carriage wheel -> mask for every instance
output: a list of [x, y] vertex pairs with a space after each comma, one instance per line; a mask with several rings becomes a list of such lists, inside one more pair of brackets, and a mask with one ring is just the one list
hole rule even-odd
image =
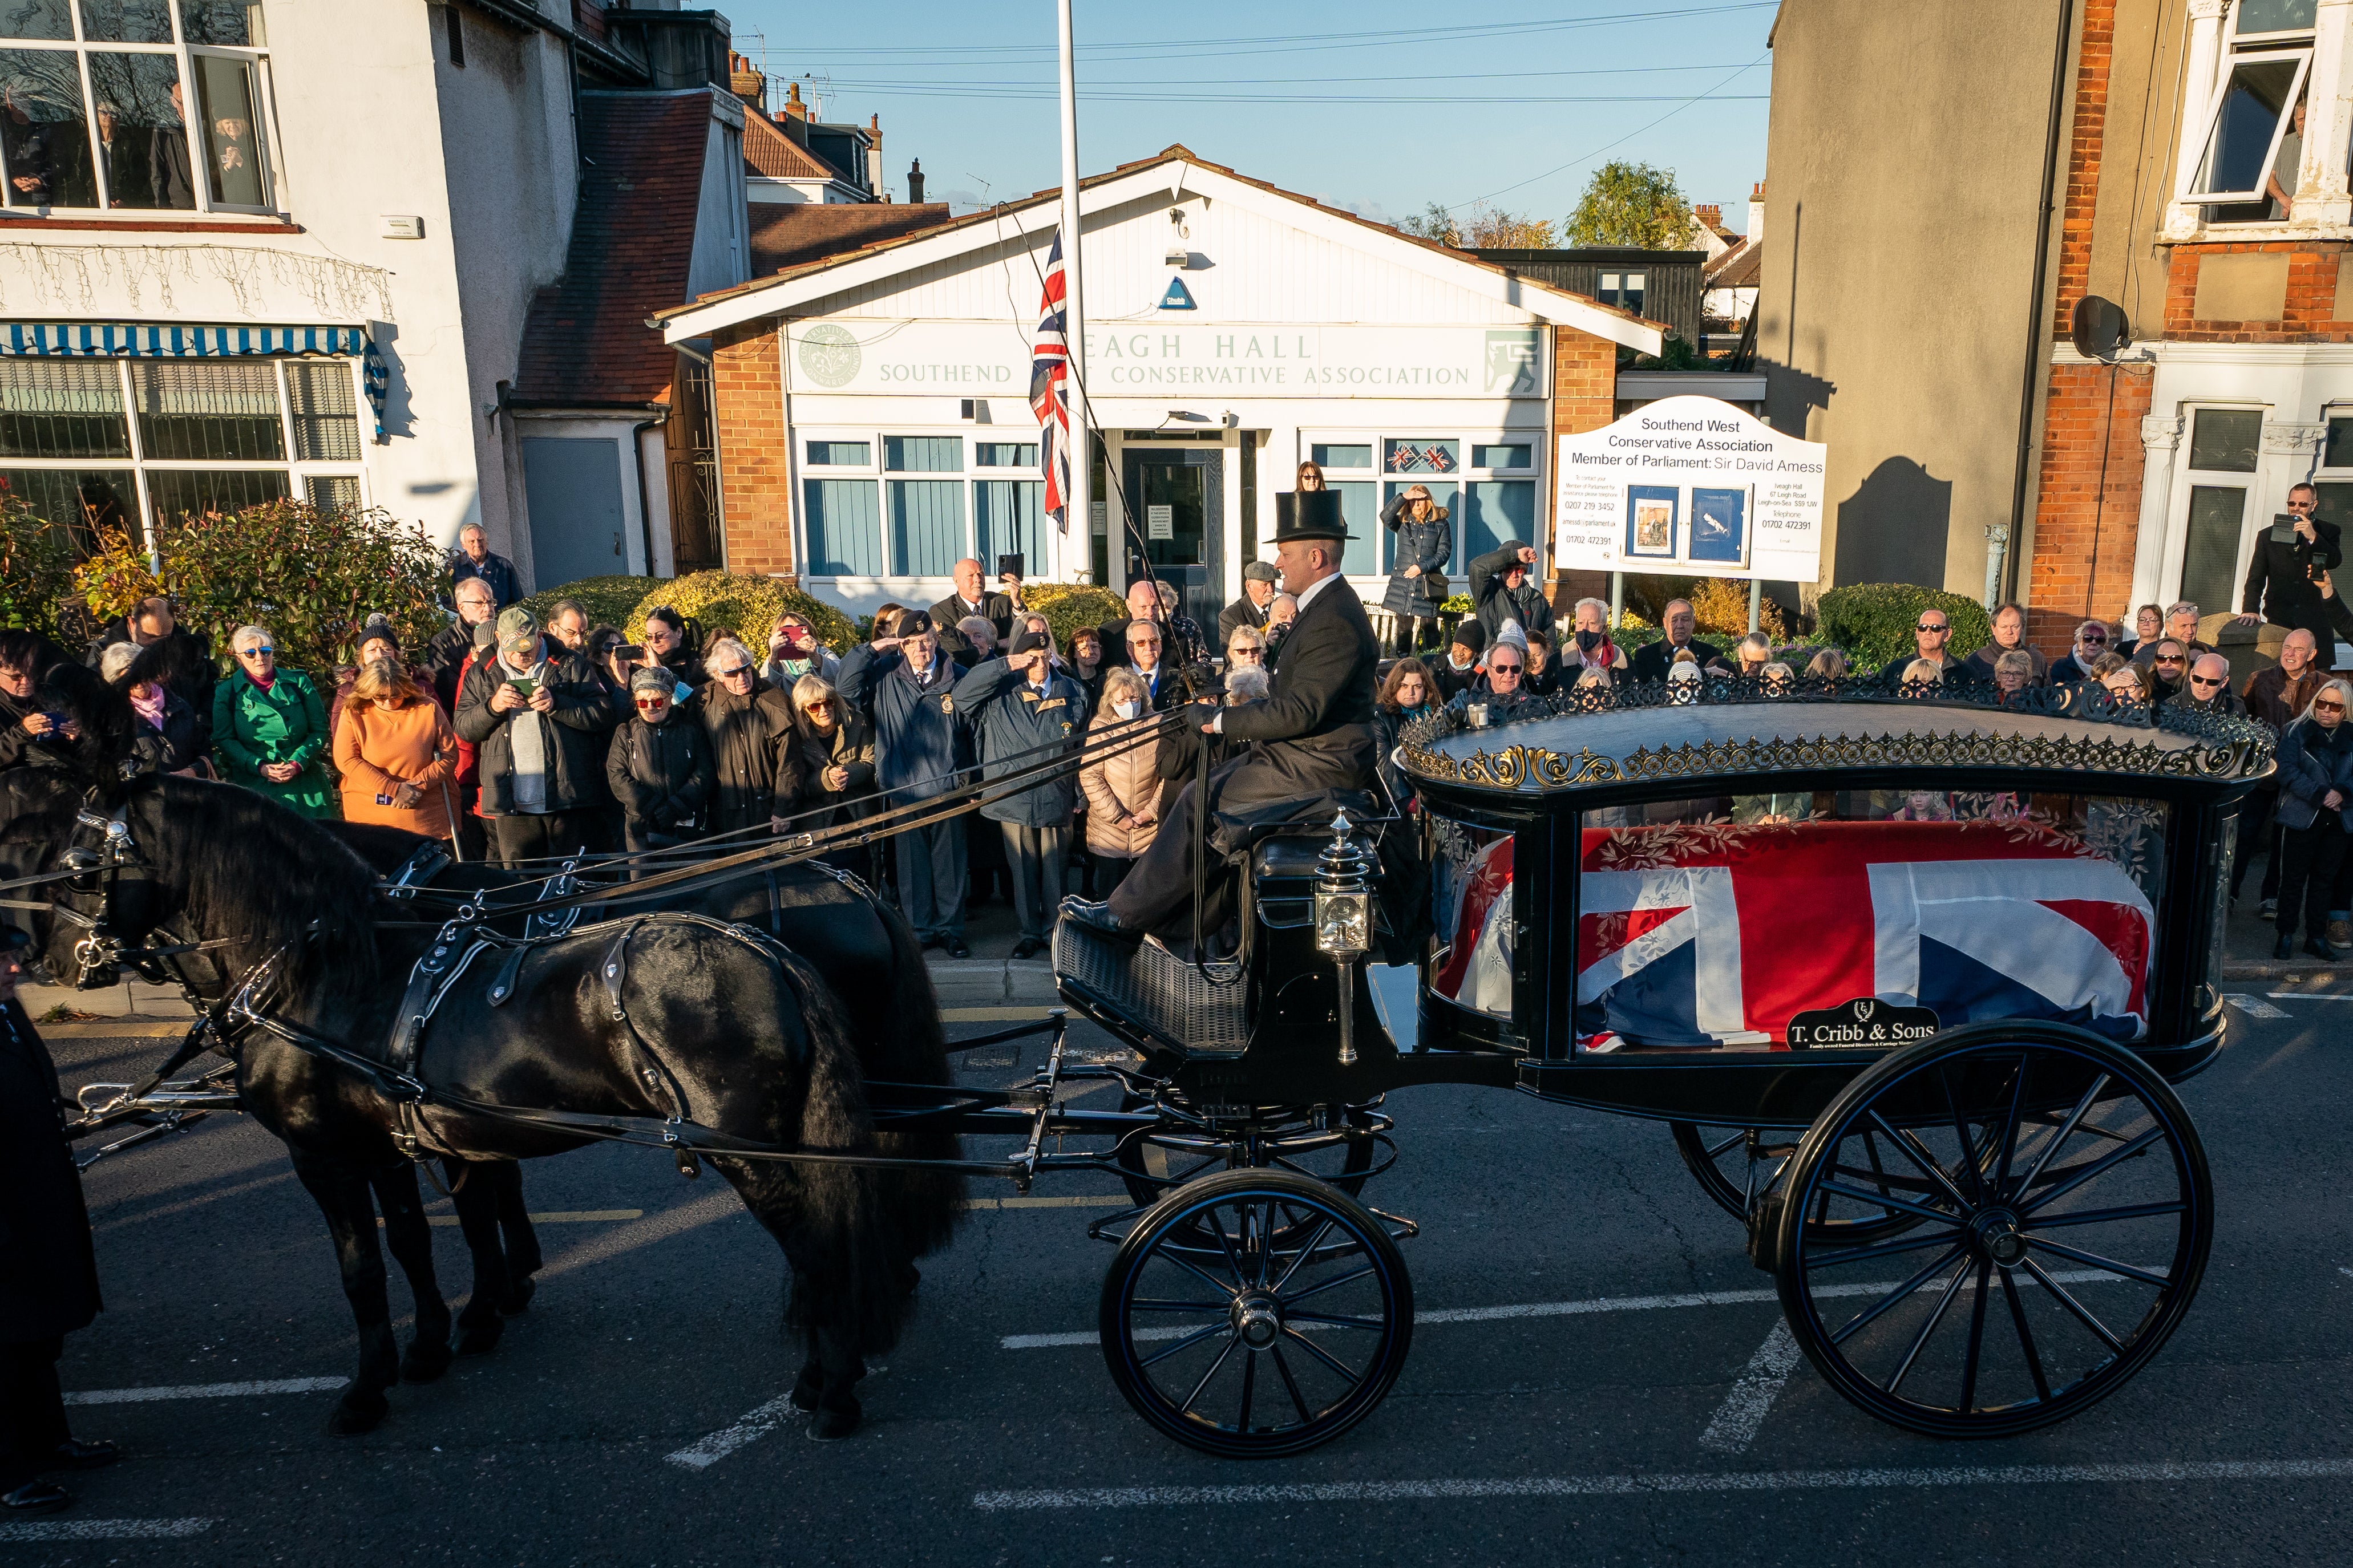
[[[1705, 1194], [1731, 1215], [1746, 1222], [1756, 1199], [1769, 1187], [1796, 1147], [1797, 1133], [1674, 1121], [1669, 1126], [1680, 1155]], [[1873, 1130], [1850, 1151], [1856, 1163], [1842, 1173], [1850, 1181], [1892, 1198], [1916, 1198], [1931, 1189]], [[1890, 1202], [1874, 1210], [1859, 1207], [1832, 1217], [1820, 1203], [1810, 1226], [1822, 1241], [1888, 1240], [1922, 1222]]]
[[[1336, 1436], [1369, 1414], [1392, 1385], [1407, 1356], [1412, 1328], [1411, 1289], [1403, 1260], [1384, 1225], [1353, 1199], [1320, 1183], [1282, 1171], [1242, 1171], [1208, 1177], [1176, 1190], [1138, 1222], [1122, 1243], [1104, 1280], [1099, 1313], [1100, 1338], [1113, 1381], [1136, 1412], [1163, 1434], [1219, 1458], [1266, 1458], [1302, 1452]], [[1220, 1237], [1217, 1257], [1205, 1259], [1191, 1237]]]
[[[2172, 1088], [2131, 1052], [2082, 1029], [2062, 1025], [1993, 1024], [1954, 1029], [1892, 1054], [1856, 1078], [1803, 1137], [1787, 1174], [1779, 1236], [1779, 1294], [1793, 1336], [1836, 1390], [1873, 1416], [1915, 1432], [1949, 1436], [2004, 1436], [2065, 1419], [2114, 1391], [2152, 1357], [2185, 1315], [2201, 1277], [2212, 1237], [2212, 1187], [2201, 1143]], [[1864, 1133], [1874, 1133], [1929, 1191], [1899, 1197], [1848, 1178]], [[1897, 1207], [1918, 1225], [1897, 1240], [1824, 1239], [1811, 1218], [1820, 1204], [1834, 1217]]]

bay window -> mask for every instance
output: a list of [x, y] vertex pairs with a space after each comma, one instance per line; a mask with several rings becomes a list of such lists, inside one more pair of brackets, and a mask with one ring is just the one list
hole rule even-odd
[[268, 212], [275, 209], [269, 156], [266, 39], [259, 0], [0, 0], [0, 163], [5, 163], [5, 201], [10, 208]]

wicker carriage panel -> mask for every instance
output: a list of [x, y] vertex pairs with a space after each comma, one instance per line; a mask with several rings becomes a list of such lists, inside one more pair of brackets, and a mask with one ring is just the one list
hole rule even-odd
[[1229, 977], [1206, 981], [1195, 965], [1150, 942], [1130, 947], [1068, 920], [1058, 921], [1051, 952], [1057, 984], [1077, 989], [1121, 1016], [1165, 1038], [1201, 1051], [1240, 1051], [1248, 1043], [1247, 984], [1237, 965], [1210, 963], [1210, 974]]

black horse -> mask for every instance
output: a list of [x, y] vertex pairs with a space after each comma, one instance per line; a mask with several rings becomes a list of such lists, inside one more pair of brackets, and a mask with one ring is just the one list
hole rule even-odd
[[[664, 912], [601, 924], [537, 946], [493, 988], [484, 966], [450, 983], [426, 1036], [421, 1074], [439, 1090], [480, 1104], [657, 1120], [673, 1115], [756, 1143], [813, 1151], [877, 1151], [846, 1011], [815, 970], [779, 945], [690, 916]], [[249, 792], [177, 778], [111, 784], [102, 755], [90, 758], [90, 812], [110, 814], [121, 833], [72, 823], [48, 844], [47, 862], [105, 865], [53, 892], [59, 914], [42, 933], [53, 972], [88, 971], [85, 921], [116, 940], [218, 942], [209, 957], [232, 978], [269, 966], [265, 1014], [361, 1057], [383, 1059], [412, 969], [438, 934], [412, 907], [385, 899], [374, 870], [333, 833]], [[905, 1321], [915, 1238], [945, 1237], [955, 1221], [954, 1183], [840, 1165], [772, 1163], [718, 1155], [710, 1159], [781, 1244], [792, 1267], [786, 1321], [808, 1344], [795, 1401], [814, 1411], [813, 1436], [839, 1436], [856, 1426], [861, 1354], [891, 1344]], [[385, 1414], [384, 1392], [399, 1373], [368, 1197], [405, 1214], [404, 1194], [380, 1175], [403, 1166], [398, 1110], [363, 1074], [253, 1027], [235, 1043], [244, 1105], [283, 1140], [334, 1234], [361, 1337], [361, 1368], [330, 1421], [335, 1431], [367, 1430]], [[568, 1130], [430, 1106], [415, 1113], [422, 1147], [469, 1161], [506, 1161], [568, 1151], [586, 1140]], [[414, 1373], [429, 1373], [447, 1316], [432, 1321], [429, 1258], [402, 1256], [406, 1219], [385, 1234], [413, 1279], [424, 1280]], [[490, 1279], [467, 1310], [491, 1339], [503, 1288]]]

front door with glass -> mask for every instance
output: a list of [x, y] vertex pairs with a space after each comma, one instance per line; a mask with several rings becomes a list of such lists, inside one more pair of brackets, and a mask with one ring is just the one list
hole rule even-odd
[[1124, 452], [1124, 482], [1134, 531], [1130, 541], [1141, 536], [1153, 573], [1177, 591], [1179, 613], [1191, 617], [1211, 636], [1223, 603], [1222, 449], [1211, 447], [1177, 448], [1130, 447]]

